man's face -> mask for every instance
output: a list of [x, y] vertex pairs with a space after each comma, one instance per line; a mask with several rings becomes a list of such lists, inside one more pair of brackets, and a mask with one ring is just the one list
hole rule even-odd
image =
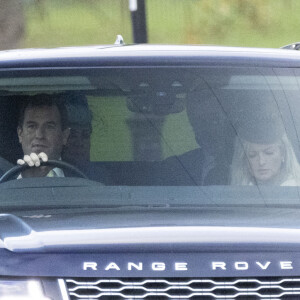
[[207, 153], [213, 156], [216, 156], [224, 151], [225, 138], [229, 135], [228, 126], [228, 121], [222, 110], [219, 103], [215, 99], [211, 98], [205, 99], [197, 100], [197, 98], [192, 100], [188, 102], [187, 111], [188, 117], [194, 131], [196, 140], [200, 147], [204, 149]]
[[69, 134], [69, 129], [62, 130], [60, 113], [56, 105], [51, 106], [39, 106], [26, 108], [24, 114], [24, 121], [22, 127], [19, 126], [17, 130], [20, 144], [21, 143], [24, 154], [37, 153], [43, 152], [47, 154], [49, 159], [59, 159], [61, 155], [62, 149], [67, 142]]

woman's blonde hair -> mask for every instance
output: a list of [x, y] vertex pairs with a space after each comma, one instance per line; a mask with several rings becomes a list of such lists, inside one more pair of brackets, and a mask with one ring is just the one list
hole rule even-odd
[[[247, 155], [251, 143], [238, 137], [237, 136], [235, 143], [233, 158], [231, 168], [231, 185], [246, 185], [257, 184], [256, 180], [251, 173]], [[282, 182], [278, 183], [280, 184], [289, 179], [293, 179], [300, 184], [300, 167], [292, 146], [286, 134], [284, 134], [278, 142], [282, 152], [284, 158], [282, 163], [281, 170], [281, 175], [280, 177]]]

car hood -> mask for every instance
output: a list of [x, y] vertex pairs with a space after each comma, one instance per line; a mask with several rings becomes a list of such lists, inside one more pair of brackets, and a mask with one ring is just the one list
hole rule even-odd
[[300, 238], [299, 213], [296, 209], [262, 209], [258, 210], [239, 208], [204, 208], [200, 209], [159, 209], [137, 210], [108, 210], [75, 212], [69, 211], [52, 214], [51, 213], [43, 214], [31, 213], [18, 216], [11, 214], [0, 214], [0, 247], [15, 252], [26, 252], [86, 251], [127, 251], [159, 249], [169, 251], [173, 249], [187, 248], [194, 249], [207, 249], [218, 246], [220, 250], [235, 245], [242, 250], [258, 246], [273, 249], [275, 244], [278, 250], [283, 249], [287, 246], [299, 248], [300, 244]]

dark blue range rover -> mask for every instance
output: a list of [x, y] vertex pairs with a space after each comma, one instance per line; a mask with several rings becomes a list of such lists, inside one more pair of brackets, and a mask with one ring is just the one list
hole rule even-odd
[[300, 299], [300, 52], [286, 49], [258, 49], [194, 46], [106, 45], [93, 47], [2, 51], [0, 57], [0, 218], [0, 299], [31, 300], [125, 299]]

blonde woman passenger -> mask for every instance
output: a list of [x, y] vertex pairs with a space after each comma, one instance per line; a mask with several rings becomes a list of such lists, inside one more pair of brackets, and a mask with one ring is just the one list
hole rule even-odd
[[290, 186], [296, 186], [300, 185], [300, 167], [296, 156], [292, 146], [286, 134], [282, 123], [278, 120], [267, 119], [259, 120], [256, 119], [251, 122], [245, 123], [237, 129], [238, 136], [236, 137], [235, 147], [231, 169], [231, 185], [267, 185]]

